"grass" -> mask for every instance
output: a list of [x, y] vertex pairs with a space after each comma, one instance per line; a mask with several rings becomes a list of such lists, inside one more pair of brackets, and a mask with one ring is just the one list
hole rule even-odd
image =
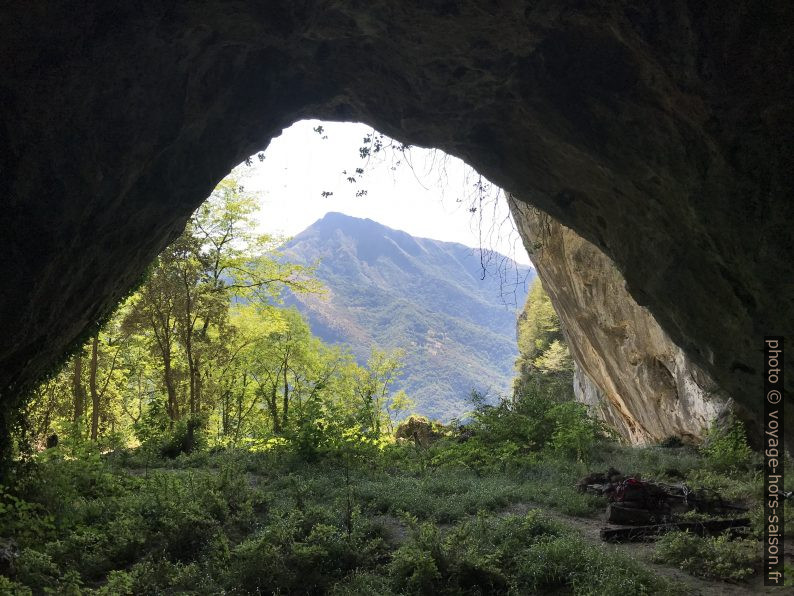
[[[541, 513], [538, 506], [571, 516], [590, 517], [603, 510], [604, 499], [576, 492], [575, 483], [584, 473], [613, 467], [649, 478], [670, 480], [671, 474], [713, 483], [740, 499], [751, 500], [758, 492], [757, 474], [751, 470], [716, 473], [693, 449], [632, 449], [606, 445], [593, 452], [587, 464], [551, 454], [488, 461], [483, 467], [435, 458], [443, 443], [426, 452], [409, 447], [392, 447], [374, 459], [349, 461], [327, 458], [309, 464], [282, 450], [255, 453], [239, 450], [204, 452], [165, 461], [135, 450], [78, 459], [63, 458], [53, 449], [35, 463], [32, 473], [10, 491], [0, 491], [0, 536], [14, 538], [19, 554], [13, 569], [0, 576], [0, 593], [129, 594], [295, 593], [300, 594], [512, 594], [563, 591], [576, 594], [665, 594], [680, 590], [636, 562], [581, 537], [577, 531]], [[757, 540], [734, 541], [672, 534], [660, 541], [656, 560], [705, 577], [744, 580], [757, 570]]]
[[660, 538], [656, 545], [654, 556], [655, 561], [675, 566], [693, 575], [706, 578], [739, 581], [752, 577], [762, 566], [762, 546], [757, 540], [743, 539], [732, 540], [726, 535], [715, 537], [701, 537], [685, 532], [672, 532]]
[[457, 525], [445, 534], [429, 523], [414, 525], [411, 538], [394, 553], [390, 566], [391, 575], [395, 586], [404, 592], [426, 594], [507, 593], [539, 593], [564, 587], [576, 594], [605, 594], [615, 590], [636, 594], [675, 594], [675, 587], [627, 558], [586, 542], [563, 524], [550, 519], [537, 509], [526, 514], [497, 517], [481, 515]]

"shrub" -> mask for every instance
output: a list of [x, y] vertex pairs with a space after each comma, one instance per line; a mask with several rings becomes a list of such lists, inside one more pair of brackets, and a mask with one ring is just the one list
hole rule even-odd
[[667, 448], [671, 449], [683, 447], [684, 443], [680, 437], [675, 435], [670, 435], [663, 439], [658, 445], [663, 448]]
[[149, 445], [157, 443], [162, 437], [166, 435], [171, 425], [171, 422], [167, 410], [165, 399], [163, 396], [159, 396], [152, 400], [142, 416], [134, 423], [133, 428], [135, 435], [142, 445]]
[[32, 503], [11, 494], [4, 486], [0, 485], [0, 536], [6, 536], [28, 541], [35, 540], [43, 540], [54, 531], [54, 518], [40, 504]]
[[753, 540], [743, 539], [731, 540], [727, 533], [717, 537], [702, 537], [686, 532], [670, 532], [659, 539], [656, 545], [654, 560], [674, 565], [691, 574], [707, 578], [740, 581], [751, 577], [760, 563], [761, 555], [759, 542]]
[[604, 436], [603, 425], [590, 416], [585, 405], [565, 400], [528, 386], [523, 393], [517, 394], [513, 400], [503, 400], [496, 406], [487, 405], [478, 395], [473, 397], [475, 408], [473, 415], [474, 420], [467, 428], [468, 439], [452, 451], [460, 455], [461, 463], [470, 467], [490, 467], [496, 464], [504, 471], [513, 463], [527, 463], [526, 455], [547, 450], [554, 451], [571, 458], [585, 459]]
[[577, 594], [623, 593], [640, 594], [673, 592], [671, 587], [650, 572], [622, 556], [609, 554], [602, 549], [588, 544], [558, 523], [534, 510], [523, 516], [508, 516], [501, 518], [488, 518], [482, 515], [453, 529], [445, 537], [431, 524], [414, 525], [411, 539], [395, 552], [389, 568], [395, 592], [418, 594], [521, 593], [537, 593], [568, 588]]
[[229, 590], [242, 590], [247, 593], [260, 591], [294, 593], [312, 593], [325, 592], [354, 569], [365, 569], [382, 559], [385, 543], [355, 511], [349, 528], [332, 510], [311, 505], [303, 511], [292, 509], [274, 516], [264, 528], [235, 547], [230, 556], [229, 571], [226, 581]]
[[135, 593], [134, 577], [130, 573], [122, 571], [111, 571], [108, 575], [106, 584], [97, 590], [97, 596], [130, 596]]
[[580, 538], [569, 535], [540, 540], [518, 556], [518, 580], [527, 593], [543, 593], [568, 586], [575, 594], [674, 594], [681, 593], [666, 582], [632, 560], [617, 553], [610, 553], [601, 548], [583, 542]]
[[206, 446], [206, 437], [203, 432], [205, 424], [201, 418], [197, 417], [189, 417], [189, 418], [178, 421], [171, 432], [165, 436], [160, 445], [160, 452], [163, 457], [174, 458], [182, 454], [190, 454], [194, 452], [203, 450]]
[[195, 562], [189, 563], [174, 562], [162, 559], [152, 558], [147, 558], [135, 564], [128, 572], [121, 572], [113, 575], [112, 580], [100, 593], [109, 595], [122, 594], [217, 594], [223, 592], [204, 565]]
[[586, 406], [575, 402], [564, 402], [555, 405], [549, 410], [548, 417], [555, 423], [554, 432], [551, 438], [551, 447], [555, 450], [563, 453], [567, 456], [579, 460], [589, 459], [589, 455], [599, 438], [601, 426], [595, 419], [589, 416]]
[[734, 473], [738, 471], [749, 469], [753, 462], [753, 453], [747, 442], [744, 425], [738, 420], [726, 428], [713, 427], [709, 431], [701, 451], [708, 466], [718, 472]]
[[30, 588], [12, 580], [3, 575], [0, 575], [0, 594], [12, 596], [32, 596], [33, 592]]
[[[442, 577], [432, 551], [424, 549], [412, 544], [400, 548], [394, 554], [391, 565], [391, 572], [397, 588], [407, 590], [412, 593], [419, 593], [428, 594], [432, 593]], [[429, 524], [426, 528], [433, 528]]]
[[389, 578], [375, 572], [364, 570], [356, 570], [356, 571], [333, 586], [330, 592], [331, 596], [370, 596], [374, 595], [383, 596], [390, 596], [396, 593], [392, 591]]
[[437, 593], [504, 592], [507, 587], [507, 579], [498, 568], [494, 559], [473, 537], [475, 530], [472, 524], [463, 524], [454, 530], [444, 539], [438, 528], [430, 523], [414, 524], [411, 540], [395, 552], [390, 565], [390, 570], [395, 588], [413, 593], [430, 594]]
[[61, 574], [60, 570], [49, 555], [32, 549], [23, 549], [20, 554], [16, 562], [16, 580], [38, 592], [45, 592], [56, 588]]

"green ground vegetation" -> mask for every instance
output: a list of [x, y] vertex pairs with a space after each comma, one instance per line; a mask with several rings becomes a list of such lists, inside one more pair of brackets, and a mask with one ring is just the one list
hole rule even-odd
[[[583, 535], [575, 520], [597, 518], [606, 504], [602, 498], [577, 492], [575, 482], [587, 472], [613, 466], [659, 481], [676, 479], [739, 487], [733, 496], [754, 503], [762, 481], [753, 463], [725, 471], [709, 451], [683, 447], [627, 448], [596, 432], [572, 443], [547, 429], [569, 424], [570, 415], [542, 397], [527, 395], [497, 407], [476, 404], [472, 421], [463, 428], [444, 427], [438, 439], [426, 446], [411, 440], [394, 440], [385, 429], [377, 436], [353, 421], [348, 427], [322, 426], [308, 437], [296, 434], [241, 446], [201, 447], [174, 457], [164, 456], [160, 446], [184, 430], [172, 429], [159, 441], [102, 453], [92, 441], [65, 443], [37, 454], [0, 493], [0, 532], [6, 549], [14, 550], [13, 564], [0, 574], [0, 590], [9, 593], [120, 594], [520, 594], [562, 591], [579, 594], [606, 594], [620, 591], [635, 594], [684, 593], [686, 588], [654, 573], [647, 565]], [[671, 534], [656, 545], [657, 561], [706, 577], [746, 581], [758, 572], [760, 561], [760, 518], [749, 536], [738, 540]], [[528, 412], [541, 416], [545, 424], [532, 424]]]

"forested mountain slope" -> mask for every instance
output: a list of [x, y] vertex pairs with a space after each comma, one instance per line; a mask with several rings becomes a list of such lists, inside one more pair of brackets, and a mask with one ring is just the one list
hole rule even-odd
[[516, 355], [516, 305], [522, 306], [535, 272], [499, 255], [492, 258], [484, 279], [479, 251], [459, 244], [414, 237], [372, 221], [335, 213], [329, 213], [292, 239], [283, 249], [287, 259], [304, 264], [318, 263], [317, 276], [327, 287], [326, 296], [306, 295], [288, 297], [309, 319], [313, 332], [325, 341], [348, 344], [358, 360], [365, 361], [372, 347], [404, 349], [404, 373], [398, 386], [417, 402], [417, 411], [428, 416], [446, 420], [467, 410], [467, 398], [472, 390], [487, 391], [492, 395], [508, 392], [513, 377]]

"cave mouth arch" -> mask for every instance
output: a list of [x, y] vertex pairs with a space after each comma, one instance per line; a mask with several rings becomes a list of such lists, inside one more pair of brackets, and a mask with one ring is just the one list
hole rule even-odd
[[[254, 440], [266, 425], [259, 411], [267, 408], [275, 435], [286, 428], [267, 397], [265, 378], [278, 378], [264, 352], [279, 350], [279, 324], [302, 339], [288, 373], [285, 363], [283, 377], [284, 421], [288, 407], [293, 424], [307, 397], [306, 389], [322, 371], [306, 354], [348, 372], [348, 353], [364, 371], [382, 359], [400, 361], [380, 409], [393, 426], [401, 421], [387, 404], [402, 399], [404, 414], [415, 413], [446, 424], [469, 416], [474, 393], [495, 403], [512, 397], [515, 377], [517, 317], [535, 273], [525, 252], [520, 264], [495, 249], [514, 254], [520, 242], [503, 193], [462, 162], [437, 151], [399, 146], [363, 124], [304, 121], [285, 130], [267, 149], [236, 166], [190, 216], [184, 231], [152, 262], [145, 280], [56, 374], [36, 389], [28, 412], [33, 442], [41, 448], [54, 429], [58, 434], [86, 438], [89, 425], [91, 441], [107, 441], [108, 433], [131, 444], [145, 441], [147, 424], [177, 423], [186, 416], [199, 418], [223, 440]], [[342, 371], [331, 385], [357, 387], [356, 377]], [[234, 427], [232, 394], [241, 402]], [[300, 318], [281, 307], [297, 308]], [[304, 280], [303, 267], [312, 268]]]
[[792, 248], [791, 157], [786, 151], [791, 130], [790, 2], [761, 7], [715, 3], [684, 5], [674, 12], [658, 1], [638, 6], [473, 4], [455, 10], [445, 3], [391, 4], [309, 2], [260, 6], [188, 3], [143, 11], [92, 3], [77, 18], [55, 2], [36, 12], [19, 5], [4, 8], [3, 71], [0, 162], [8, 207], [0, 232], [9, 248], [0, 258], [6, 276], [0, 319], [6, 342], [0, 353], [0, 392], [7, 407], [134, 284], [143, 269], [225, 172], [292, 122], [305, 117], [366, 122], [403, 143], [437, 147], [470, 163], [497, 185], [534, 204], [599, 247], [618, 265], [634, 298], [649, 309], [673, 340], [750, 410], [760, 409], [762, 339], [765, 334], [790, 335], [794, 312]]
[[[153, 278], [186, 258], [209, 263], [207, 275], [212, 280], [220, 260], [233, 260], [240, 250], [258, 254], [250, 227], [255, 221], [265, 243], [282, 262], [318, 268], [308, 275], [328, 290], [301, 292], [301, 273], [293, 286], [274, 278], [285, 306], [297, 308], [317, 338], [350, 352], [362, 367], [371, 359], [371, 350], [401, 353], [402, 373], [393, 383], [391, 394], [404, 390], [420, 414], [445, 423], [470, 411], [468, 398], [474, 390], [494, 401], [511, 396], [518, 354], [515, 323], [535, 274], [512, 221], [504, 193], [464, 163], [440, 151], [403, 146], [360, 123], [301, 121], [284, 130], [266, 149], [238, 164], [191, 216], [185, 234], [160, 256], [158, 268], [132, 300], [160, 313], [159, 300], [149, 288]], [[211, 330], [228, 326], [230, 338], [236, 336], [234, 319], [249, 321], [236, 307], [260, 300], [269, 305], [278, 300], [267, 292], [249, 295], [244, 286], [256, 283], [256, 266], [223, 269], [222, 282], [241, 288], [239, 296], [231, 289], [228, 323], [211, 318]], [[169, 355], [170, 369], [192, 368], [191, 355], [184, 352], [185, 339], [177, 339], [181, 356]], [[185, 373], [172, 391], [180, 396], [179, 411], [185, 411]], [[134, 327], [149, 340], [154, 354], [163, 343], [151, 341], [152, 327]], [[221, 255], [217, 245], [234, 246], [236, 232], [241, 245], [218, 258], [201, 254]], [[219, 404], [221, 400], [207, 389], [201, 403]], [[200, 365], [210, 379], [213, 360]], [[120, 327], [117, 310], [109, 329]], [[235, 213], [240, 224], [226, 226]], [[207, 318], [195, 306], [198, 320]]]
[[260, 197], [261, 211], [258, 219], [265, 230], [290, 238], [330, 211], [341, 212], [354, 217], [367, 218], [418, 237], [457, 243], [478, 249], [483, 274], [501, 274], [505, 279], [510, 272], [498, 269], [509, 264], [496, 262], [495, 252], [526, 265], [532, 265], [511, 216], [504, 192], [464, 162], [439, 150], [403, 145], [362, 123], [303, 120], [291, 125], [274, 138], [264, 151], [251, 156], [232, 170], [242, 179], [246, 189]]

